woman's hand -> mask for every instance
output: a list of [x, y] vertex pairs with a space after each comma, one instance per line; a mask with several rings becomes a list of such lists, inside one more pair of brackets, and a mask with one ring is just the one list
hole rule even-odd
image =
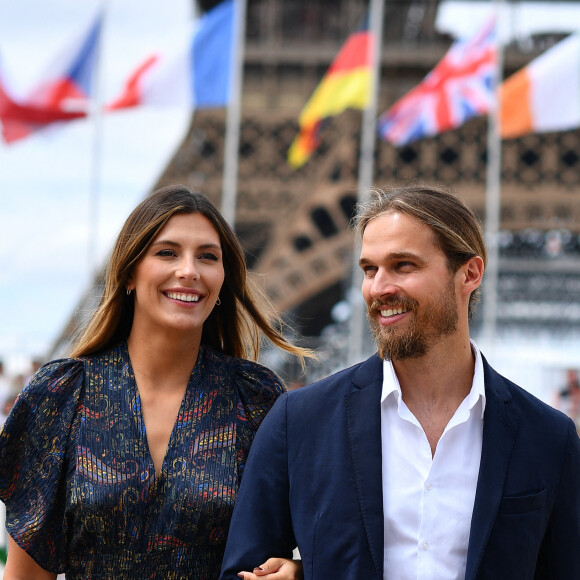
[[237, 575], [244, 580], [258, 580], [259, 578], [268, 577], [267, 580], [303, 580], [303, 570], [301, 560], [293, 560], [278, 558], [270, 558], [265, 563], [258, 567], [254, 568], [253, 572], [242, 571]]

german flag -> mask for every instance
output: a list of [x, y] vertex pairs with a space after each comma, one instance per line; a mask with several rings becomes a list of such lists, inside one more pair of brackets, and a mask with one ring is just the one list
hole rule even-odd
[[300, 129], [288, 152], [288, 163], [295, 168], [301, 167], [318, 147], [321, 124], [326, 118], [340, 114], [347, 108], [364, 109], [369, 102], [371, 85], [371, 34], [368, 29], [368, 19], [365, 19], [365, 26], [350, 35], [302, 111], [298, 121]]

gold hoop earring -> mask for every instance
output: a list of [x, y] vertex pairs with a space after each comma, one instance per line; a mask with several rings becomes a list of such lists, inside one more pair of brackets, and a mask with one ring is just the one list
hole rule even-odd
[[221, 301], [219, 297], [218, 298], [215, 303], [216, 307], [217, 306], [221, 305]]

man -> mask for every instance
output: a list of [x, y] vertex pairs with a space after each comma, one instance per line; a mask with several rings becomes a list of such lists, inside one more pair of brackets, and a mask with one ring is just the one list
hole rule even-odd
[[251, 567], [271, 556], [287, 556], [298, 545], [306, 579], [471, 580], [571, 580], [580, 578], [580, 443], [572, 421], [493, 371], [469, 336], [469, 320], [483, 276], [487, 253], [477, 219], [459, 198], [445, 190], [426, 186], [412, 186], [389, 192], [375, 191], [356, 217], [362, 239], [360, 262], [364, 275], [362, 290], [379, 354], [315, 384], [283, 395], [267, 416], [254, 441], [234, 512], [222, 572], [223, 580], [241, 577], [250, 580], [263, 573]]

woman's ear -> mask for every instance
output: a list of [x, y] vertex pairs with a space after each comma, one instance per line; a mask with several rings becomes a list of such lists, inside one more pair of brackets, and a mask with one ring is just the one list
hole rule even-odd
[[125, 284], [125, 288], [128, 295], [129, 293], [133, 291], [135, 287], [133, 278], [132, 274], [128, 276], [128, 277]]

